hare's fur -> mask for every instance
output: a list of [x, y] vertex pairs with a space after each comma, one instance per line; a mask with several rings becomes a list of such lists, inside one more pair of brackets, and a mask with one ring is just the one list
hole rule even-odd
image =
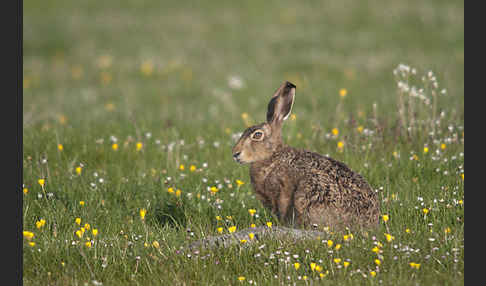
[[316, 226], [329, 227], [337, 229], [360, 227], [372, 227], [378, 224], [380, 213], [378, 196], [360, 174], [354, 172], [344, 164], [331, 158], [312, 152], [293, 148], [283, 143], [281, 136], [282, 122], [289, 116], [295, 97], [295, 85], [285, 81], [275, 93], [269, 104], [267, 114], [267, 122], [250, 127], [245, 131], [233, 149], [233, 156], [236, 161], [250, 164], [250, 172], [251, 182], [258, 199], [279, 218], [282, 223], [303, 227]]

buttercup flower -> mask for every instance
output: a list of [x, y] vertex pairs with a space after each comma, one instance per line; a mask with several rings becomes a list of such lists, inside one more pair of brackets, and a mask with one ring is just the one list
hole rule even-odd
[[147, 211], [146, 210], [146, 209], [143, 208], [139, 211], [140, 217], [143, 221], [144, 219]]
[[40, 219], [40, 220], [36, 222], [36, 226], [38, 229], [44, 226], [46, 222], [44, 219]]
[[26, 239], [30, 240], [34, 237], [34, 233], [29, 231], [23, 231], [23, 235]]
[[383, 221], [386, 223], [389, 219], [389, 215], [386, 214], [382, 216]]
[[238, 179], [237, 178], [236, 183], [238, 187], [244, 184], [244, 182]]

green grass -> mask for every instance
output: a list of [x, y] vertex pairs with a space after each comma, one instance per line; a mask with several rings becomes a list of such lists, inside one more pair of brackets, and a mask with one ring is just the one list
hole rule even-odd
[[[184, 3], [157, 1], [86, 1], [82, 2], [32, 1], [24, 5], [23, 181], [28, 191], [23, 197], [23, 230], [35, 233], [32, 239], [23, 238], [23, 281], [25, 285], [49, 284], [60, 285], [176, 285], [241, 284], [237, 277], [244, 276], [243, 284], [273, 285], [318, 283], [333, 285], [377, 284], [410, 285], [464, 285], [464, 145], [464, 3], [455, 1], [353, 1], [319, 2], [263, 1]], [[252, 224], [280, 223], [254, 198], [247, 167], [236, 164], [231, 157], [232, 137], [250, 124], [264, 121], [268, 99], [284, 79], [298, 85], [293, 118], [285, 123], [284, 134], [287, 144], [332, 156], [363, 175], [380, 194], [381, 211], [391, 218], [374, 231], [353, 234], [353, 239], [345, 241], [342, 233], [329, 232], [322, 240], [298, 242], [271, 240], [184, 256], [178, 249], [200, 238], [218, 234], [217, 227], [245, 229]], [[402, 103], [393, 70], [402, 63], [417, 69], [417, 75], [408, 74], [409, 86], [425, 87], [424, 94], [432, 101], [427, 105], [405, 93]], [[421, 81], [432, 70], [440, 87], [431, 88], [432, 80]], [[231, 87], [230, 77], [242, 79], [242, 88]], [[322, 267], [325, 279], [309, 266], [313, 262]], [[75, 234], [86, 222], [91, 226], [80, 238]], [[180, 197], [167, 191], [170, 186], [181, 191]], [[139, 213], [143, 207], [148, 212], [142, 222]], [[344, 99], [338, 95], [341, 88], [348, 90]], [[207, 188], [220, 185], [214, 196]], [[248, 214], [250, 208], [257, 210], [258, 218]], [[40, 219], [47, 221], [40, 229], [35, 226]], [[389, 233], [395, 238], [388, 243], [384, 234]], [[409, 262], [420, 263], [420, 269], [410, 267]], [[39, 178], [46, 178], [44, 189], [38, 183]], [[345, 143], [342, 151], [336, 147], [339, 141]], [[444, 89], [447, 95], [431, 95]], [[336, 137], [330, 132], [333, 128], [340, 130]], [[379, 243], [380, 254], [371, 251]], [[400, 110], [404, 110], [405, 120], [401, 121]], [[93, 237], [92, 228], [98, 229], [98, 235]], [[116, 137], [117, 151], [111, 149]], [[144, 144], [137, 152], [137, 141]], [[237, 178], [246, 184], [237, 186]], [[335, 243], [328, 249], [327, 240]], [[81, 225], [74, 223], [79, 216]]]

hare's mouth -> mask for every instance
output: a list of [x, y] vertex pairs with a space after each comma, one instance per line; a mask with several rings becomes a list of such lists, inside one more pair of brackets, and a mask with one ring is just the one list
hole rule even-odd
[[242, 160], [240, 156], [241, 154], [241, 152], [236, 152], [238, 153], [234, 153], [233, 156], [234, 161], [235, 161], [240, 164], [244, 164], [244, 162]]

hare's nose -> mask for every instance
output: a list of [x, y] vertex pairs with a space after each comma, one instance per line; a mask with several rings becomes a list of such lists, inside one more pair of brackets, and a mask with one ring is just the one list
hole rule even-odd
[[233, 158], [234, 160], [238, 160], [239, 158], [239, 154], [240, 156], [241, 152], [238, 152], [233, 154]]

